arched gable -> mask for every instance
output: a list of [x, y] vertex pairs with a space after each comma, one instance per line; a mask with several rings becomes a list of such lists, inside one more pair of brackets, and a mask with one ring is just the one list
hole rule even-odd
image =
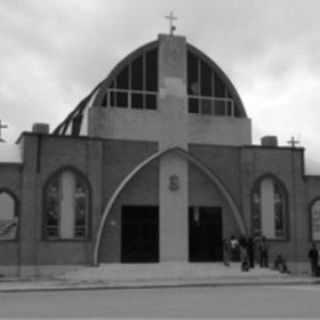
[[[158, 49], [159, 41], [153, 41], [138, 48], [121, 60], [112, 70], [107, 77], [96, 86], [87, 97], [82, 100], [78, 105], [58, 127], [54, 130], [54, 134], [63, 135], [74, 135], [76, 136], [86, 134], [85, 128], [88, 108], [95, 107], [116, 106], [118, 101], [122, 101], [118, 107], [127, 107], [129, 104], [131, 107], [157, 109], [157, 104], [158, 78], [157, 71], [151, 73], [155, 80], [151, 81], [152, 85], [148, 88], [149, 79], [143, 79], [143, 87], [139, 88], [135, 88], [132, 84], [132, 76], [140, 72], [132, 72], [132, 66], [139, 57], [144, 57], [143, 62], [143, 74], [148, 69], [148, 64], [146, 55]], [[218, 106], [221, 99], [220, 106], [224, 106], [224, 113], [241, 118], [246, 118], [247, 116], [244, 106], [238, 93], [228, 76], [224, 72], [215, 62], [200, 50], [190, 44], [187, 44], [187, 55], [194, 55], [201, 65], [204, 64], [211, 77], [217, 78], [213, 82], [221, 83], [220, 88], [223, 93], [214, 94], [215, 89], [210, 92], [199, 92], [198, 96], [204, 98], [215, 98]], [[117, 85], [119, 78], [127, 78], [128, 86]], [[153, 60], [154, 70], [158, 70], [158, 57]], [[232, 101], [232, 108], [226, 107]], [[128, 92], [129, 90], [132, 94], [129, 98]], [[206, 87], [211, 85], [205, 84]], [[189, 95], [193, 93], [189, 92]]]

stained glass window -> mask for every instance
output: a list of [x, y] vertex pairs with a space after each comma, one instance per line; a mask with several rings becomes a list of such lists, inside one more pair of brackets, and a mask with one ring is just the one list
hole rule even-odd
[[89, 193], [87, 184], [84, 179], [74, 172], [70, 170], [65, 170], [58, 175], [51, 179], [47, 185], [45, 192], [45, 235], [47, 239], [86, 239], [88, 236], [88, 209]]
[[287, 216], [287, 201], [285, 189], [283, 187], [276, 179], [268, 177], [261, 180], [255, 187], [252, 194], [252, 210], [251, 214], [252, 230], [254, 236], [261, 236], [263, 235], [273, 239], [285, 239], [287, 236], [286, 232]]

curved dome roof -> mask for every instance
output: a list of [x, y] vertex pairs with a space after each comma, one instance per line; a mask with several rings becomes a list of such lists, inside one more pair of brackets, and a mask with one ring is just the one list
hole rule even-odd
[[[145, 82], [150, 83], [144, 79], [136, 80], [144, 83], [142, 90], [158, 92], [157, 73], [157, 52], [159, 41], [157, 40], [146, 44], [133, 51], [118, 63], [112, 70], [107, 77], [96, 86], [88, 96], [84, 98], [59, 126], [54, 130], [54, 134], [67, 135], [80, 135], [84, 122], [87, 121], [86, 113], [90, 107], [107, 107], [106, 96], [108, 88], [114, 88], [117, 90], [130, 89], [132, 85], [130, 85], [132, 76], [128, 70], [134, 69], [134, 64], [138, 65], [141, 57], [141, 63], [144, 74], [146, 69], [146, 65], [151, 64], [156, 65], [154, 74], [153, 85], [146, 89]], [[214, 78], [213, 82], [217, 89], [213, 89], [212, 94], [205, 94], [205, 96], [226, 98], [233, 101], [234, 108], [233, 117], [246, 118], [247, 115], [239, 94], [230, 80], [220, 67], [210, 58], [200, 50], [190, 44], [187, 44], [188, 66], [187, 74], [191, 73], [189, 65], [189, 60], [195, 59], [199, 62], [199, 66], [203, 64]], [[119, 85], [127, 76], [129, 87]], [[214, 94], [215, 93], [220, 91], [220, 95]], [[156, 58], [153, 57], [156, 53]], [[198, 94], [201, 95], [200, 90]], [[116, 82], [119, 86], [115, 85]], [[188, 95], [190, 90], [188, 89]]]

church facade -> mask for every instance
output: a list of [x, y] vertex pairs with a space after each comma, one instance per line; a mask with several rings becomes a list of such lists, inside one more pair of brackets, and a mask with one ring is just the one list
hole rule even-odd
[[49, 268], [106, 263], [155, 263], [168, 261], [197, 262], [218, 262], [223, 260], [222, 241], [233, 236], [265, 236], [269, 243], [271, 260], [278, 254], [282, 254], [295, 270], [301, 269], [307, 261], [306, 253], [312, 241], [320, 241], [320, 176], [308, 176], [304, 173], [304, 148], [278, 146], [276, 136], [263, 137], [261, 145], [253, 145], [251, 139], [251, 123], [238, 93], [229, 79], [215, 62], [180, 36], [160, 35], [157, 40], [140, 47], [120, 62], [111, 72], [67, 117], [51, 134], [46, 124], [34, 124], [32, 132], [24, 132], [15, 145], [0, 143], [0, 243], [1, 269], [3, 273], [26, 273]]

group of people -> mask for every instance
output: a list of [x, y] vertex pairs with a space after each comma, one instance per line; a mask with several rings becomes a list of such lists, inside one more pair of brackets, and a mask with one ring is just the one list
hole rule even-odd
[[[232, 235], [229, 239], [224, 239], [223, 244], [223, 249], [224, 265], [229, 266], [231, 261], [240, 261], [242, 271], [249, 271], [249, 269], [255, 267], [255, 262], [258, 261], [261, 268], [269, 268], [269, 246], [265, 237], [263, 236], [254, 238], [252, 237], [241, 237], [238, 239]], [[281, 255], [278, 255], [275, 261], [275, 268], [281, 272], [288, 272], [285, 260]]]
[[[223, 254], [224, 264], [229, 267], [231, 262], [241, 262], [241, 271], [248, 271], [250, 269], [255, 267], [255, 262], [258, 261], [261, 268], [269, 268], [269, 246], [265, 237], [263, 236], [255, 238], [251, 237], [243, 237], [237, 238], [233, 235], [229, 238], [223, 240]], [[309, 251], [308, 252], [308, 256], [310, 263], [310, 267], [312, 276], [320, 277], [319, 254], [316, 244], [313, 242]], [[282, 273], [289, 273], [284, 257], [280, 254], [275, 257], [273, 268], [280, 271]]]

